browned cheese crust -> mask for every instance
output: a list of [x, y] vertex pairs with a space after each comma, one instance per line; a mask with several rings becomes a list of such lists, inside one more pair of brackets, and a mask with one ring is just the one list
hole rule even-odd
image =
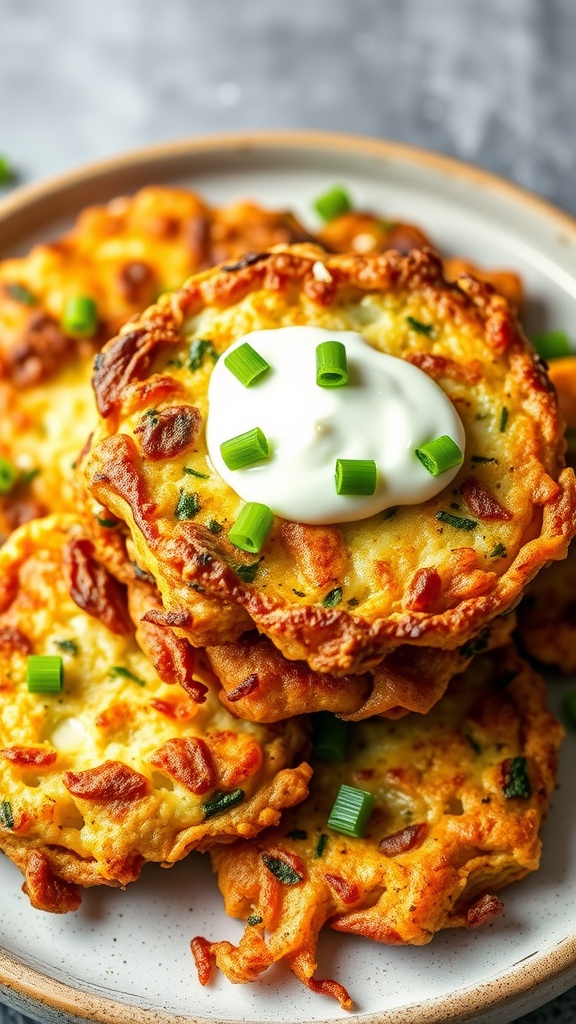
[[[563, 558], [576, 527], [574, 474], [562, 469], [564, 444], [554, 392], [507, 302], [488, 287], [464, 275], [455, 286], [445, 282], [438, 259], [428, 252], [371, 256], [326, 256], [314, 248], [302, 246], [245, 259], [191, 279], [182, 290], [151, 308], [108, 344], [98, 360], [94, 381], [101, 419], [93, 440], [85, 478], [94, 497], [129, 528], [138, 564], [156, 579], [166, 611], [179, 617], [177, 631], [196, 644], [212, 646], [236, 640], [255, 626], [290, 660], [305, 660], [313, 671], [343, 676], [372, 670], [393, 650], [405, 644], [455, 651], [477, 636], [487, 623], [516, 604], [526, 584], [548, 560]], [[204, 426], [212, 361], [236, 338], [253, 329], [308, 323], [334, 329], [359, 329], [374, 347], [408, 360], [432, 376], [456, 405], [467, 434], [466, 458], [457, 479], [434, 500], [340, 527], [304, 526], [277, 520], [257, 561], [230, 545], [226, 534], [242, 506], [239, 497], [207, 466]], [[174, 514], [181, 493], [194, 494], [194, 517], [182, 522]], [[187, 427], [180, 452], [166, 442], [176, 415]], [[159, 424], [151, 458], [147, 424]], [[430, 328], [425, 333], [412, 328], [414, 320]], [[338, 555], [327, 562], [327, 547]], [[338, 606], [326, 597], [340, 595]]]
[[[526, 596], [519, 609], [518, 623], [521, 640], [526, 651], [543, 664], [555, 665], [564, 672], [576, 671], [576, 551], [573, 544], [569, 550], [566, 560], [553, 564], [537, 577], [527, 590]], [[567, 357], [550, 362], [549, 375], [557, 391], [560, 410], [566, 423], [567, 453], [566, 457], [569, 465], [576, 466], [576, 357]]]
[[[183, 640], [171, 646], [161, 641], [165, 683], [135, 643], [123, 586], [95, 561], [93, 547], [73, 518], [56, 515], [21, 526], [0, 550], [0, 847], [26, 875], [26, 891], [35, 907], [56, 912], [75, 909], [81, 900], [75, 885], [124, 885], [136, 879], [146, 860], [169, 866], [192, 850], [253, 835], [279, 820], [282, 809], [304, 799], [311, 771], [307, 763], [297, 764], [308, 744], [306, 722], [296, 718], [272, 728], [241, 722], [221, 706], [211, 674]], [[26, 681], [29, 654], [60, 655], [63, 661], [63, 684], [61, 692], [29, 692]], [[191, 659], [187, 692], [171, 684], [185, 658]]]
[[[0, 540], [20, 524], [47, 513], [74, 510], [70, 481], [71, 467], [94, 424], [96, 415], [90, 380], [94, 353], [132, 316], [156, 300], [159, 293], [179, 287], [190, 274], [253, 249], [307, 239], [307, 233], [292, 214], [285, 211], [268, 211], [248, 201], [211, 209], [197, 195], [187, 190], [157, 186], [83, 210], [70, 232], [56, 241], [35, 246], [28, 255], [0, 262], [0, 414], [4, 425], [0, 439], [0, 456], [15, 465], [20, 473], [8, 496], [0, 498]], [[80, 294], [96, 301], [98, 318], [96, 330], [89, 338], [69, 333], [61, 322], [66, 300]]]
[[[352, 1005], [348, 992], [336, 981], [315, 979], [317, 938], [323, 924], [391, 945], [427, 943], [439, 929], [489, 924], [504, 908], [495, 893], [538, 867], [540, 851], [539, 829], [555, 784], [557, 752], [563, 730], [546, 709], [544, 681], [510, 649], [502, 655], [479, 657], [462, 677], [452, 682], [447, 693], [426, 718], [411, 715], [394, 724], [377, 718], [352, 726], [344, 762], [315, 762], [310, 798], [283, 817], [280, 826], [262, 833], [256, 840], [214, 850], [211, 855], [228, 914], [247, 922], [240, 944], [197, 937], [191, 942], [201, 981], [206, 984], [215, 964], [234, 982], [250, 982], [273, 963], [283, 959], [308, 988], [337, 998], [345, 1009]], [[331, 808], [341, 783], [373, 793], [376, 802], [364, 838], [346, 837], [326, 825]]]

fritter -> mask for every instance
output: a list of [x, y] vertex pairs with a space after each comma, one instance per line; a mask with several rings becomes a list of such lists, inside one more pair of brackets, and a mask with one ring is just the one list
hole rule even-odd
[[[565, 561], [553, 564], [537, 577], [527, 590], [526, 596], [519, 609], [518, 625], [522, 643], [526, 651], [541, 663], [558, 666], [563, 672], [576, 671], [576, 550], [572, 544]], [[567, 357], [550, 362], [549, 375], [556, 388], [561, 412], [567, 425], [567, 463], [576, 467], [576, 357]]]
[[[251, 836], [279, 820], [282, 809], [304, 798], [311, 771], [307, 763], [297, 764], [308, 739], [305, 721], [295, 718], [281, 726], [266, 727], [238, 721], [221, 706], [216, 691], [198, 660], [189, 692], [162, 682], [134, 640], [123, 589], [93, 558], [92, 547], [72, 517], [54, 515], [25, 525], [13, 533], [0, 552], [0, 847], [26, 874], [25, 890], [34, 906], [59, 913], [76, 908], [81, 900], [76, 886], [124, 885], [137, 878], [146, 860], [169, 866], [192, 850]], [[26, 683], [30, 655], [61, 656], [64, 682], [59, 692], [33, 692]]]
[[[73, 510], [70, 469], [95, 421], [94, 399], [90, 383], [93, 354], [133, 315], [154, 301], [161, 292], [180, 286], [190, 274], [225, 259], [235, 258], [254, 246], [260, 248], [309, 237], [290, 212], [265, 210], [250, 202], [239, 203], [211, 210], [197, 195], [186, 190], [159, 186], [144, 188], [133, 196], [114, 199], [108, 205], [84, 209], [70, 232], [56, 241], [36, 246], [27, 256], [0, 262], [0, 409], [4, 425], [0, 442], [0, 456], [17, 469], [9, 490], [0, 490], [0, 538], [22, 523], [50, 512]], [[96, 302], [97, 318], [87, 332], [72, 333], [64, 315], [67, 301], [78, 295]]]
[[[107, 345], [97, 361], [94, 382], [100, 416], [86, 470], [87, 486], [112, 517], [127, 524], [140, 568], [155, 577], [171, 624], [194, 644], [212, 646], [233, 641], [256, 627], [290, 660], [304, 660], [313, 671], [342, 676], [370, 671], [395, 649], [406, 644], [454, 651], [478, 637], [490, 621], [516, 604], [527, 582], [550, 560], [563, 558], [576, 525], [574, 472], [562, 469], [564, 442], [553, 388], [505, 299], [467, 275], [448, 285], [437, 257], [417, 250], [406, 257], [393, 251], [375, 256], [327, 256], [313, 247], [299, 246], [253, 256], [191, 279], [184, 288], [149, 309]], [[277, 518], [257, 560], [231, 544], [227, 535], [242, 506], [240, 498], [207, 464], [204, 425], [207, 412], [207, 390], [214, 361], [235, 339], [252, 330], [303, 323], [332, 330], [357, 329], [374, 348], [406, 360], [432, 377], [458, 409], [466, 434], [466, 457], [456, 479], [434, 499], [338, 527], [291, 524]]]
[[[348, 1010], [353, 1000], [337, 981], [315, 979], [317, 938], [323, 925], [392, 945], [427, 943], [443, 927], [476, 927], [491, 922], [504, 908], [496, 892], [538, 867], [540, 851], [539, 829], [555, 784], [557, 752], [563, 730], [545, 708], [545, 682], [510, 649], [505, 653], [476, 659], [465, 675], [453, 680], [447, 693], [426, 718], [411, 715], [395, 723], [376, 718], [351, 727], [343, 761], [315, 762], [310, 797], [255, 840], [213, 850], [211, 856], [228, 913], [247, 923], [239, 945], [197, 937], [191, 943], [201, 982], [205, 985], [215, 964], [234, 982], [250, 982], [273, 963], [282, 959], [308, 988], [335, 997]], [[326, 824], [341, 784], [373, 794], [375, 804], [363, 838], [336, 831]]]

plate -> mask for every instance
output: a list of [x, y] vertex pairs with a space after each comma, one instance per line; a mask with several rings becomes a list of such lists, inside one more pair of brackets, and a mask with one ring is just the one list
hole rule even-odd
[[[170, 871], [148, 865], [138, 882], [126, 890], [87, 890], [80, 911], [61, 918], [33, 911], [20, 889], [21, 873], [5, 858], [0, 858], [0, 993], [8, 1004], [45, 1022], [94, 1020], [103, 1024], [225, 1024], [306, 1024], [344, 1020], [369, 1024], [439, 1024], [446, 1021], [503, 1024], [549, 1000], [576, 983], [576, 817], [574, 813], [576, 736], [571, 736], [562, 750], [560, 781], [545, 828], [541, 871], [505, 891], [506, 916], [485, 930], [441, 932], [427, 947], [384, 947], [362, 939], [325, 931], [319, 945], [319, 976], [337, 977], [356, 999], [356, 1012], [347, 1015], [326, 997], [310, 994], [280, 965], [250, 986], [233, 986], [221, 976], [204, 989], [198, 984], [188, 945], [192, 935], [238, 940], [242, 925], [226, 917], [207, 856], [193, 854]], [[0, 206], [0, 257], [26, 250], [34, 241], [57, 236], [83, 207], [154, 182], [191, 186], [215, 203], [250, 197], [268, 206], [290, 206], [312, 226], [311, 201], [337, 181], [347, 186], [356, 205], [421, 225], [447, 254], [461, 255], [487, 267], [516, 268], [523, 276], [529, 297], [525, 320], [529, 330], [571, 327], [576, 320], [576, 222], [545, 202], [489, 174], [441, 156], [382, 141], [299, 132], [215, 137], [159, 146], [108, 161], [10, 195]], [[550, 701], [554, 708], [571, 683], [551, 680]]]

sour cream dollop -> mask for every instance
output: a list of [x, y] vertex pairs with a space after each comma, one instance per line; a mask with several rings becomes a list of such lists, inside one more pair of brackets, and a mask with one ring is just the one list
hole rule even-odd
[[[405, 360], [382, 353], [370, 345], [360, 333], [305, 326], [293, 326], [252, 332], [236, 340], [226, 355], [247, 341], [271, 367], [256, 383], [246, 388], [227, 367], [222, 356], [214, 367], [208, 393], [207, 442], [209, 457], [216, 471], [244, 501], [265, 503], [279, 517], [312, 525], [361, 520], [393, 506], [422, 503], [444, 489], [457, 474], [459, 466], [433, 477], [415, 455], [416, 447], [447, 434], [464, 453], [466, 432], [450, 399], [428, 375]], [[220, 444], [256, 427], [264, 432], [270, 448], [268, 459], [248, 467], [231, 471], [221, 457]], [[374, 459], [379, 474], [374, 495], [337, 495], [335, 482], [336, 459]], [[345, 344], [350, 381], [344, 386], [326, 389], [316, 384], [316, 346], [331, 339]]]

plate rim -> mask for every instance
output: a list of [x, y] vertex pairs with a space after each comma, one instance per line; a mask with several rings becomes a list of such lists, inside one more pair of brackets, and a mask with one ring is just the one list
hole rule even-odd
[[[277, 152], [297, 148], [314, 152], [336, 150], [427, 168], [441, 176], [453, 178], [512, 201], [576, 240], [576, 217], [535, 193], [499, 175], [460, 159], [406, 143], [357, 134], [319, 131], [307, 129], [275, 129], [211, 134], [156, 143], [83, 164], [78, 167], [14, 189], [0, 200], [0, 224], [23, 217], [35, 206], [42, 205], [77, 188], [140, 167], [161, 162], [169, 166], [187, 158], [213, 153], [264, 149]], [[562, 976], [569, 977], [569, 984], [545, 996], [538, 1005], [576, 983], [576, 929], [575, 934], [562, 940], [542, 955], [537, 951], [526, 968], [526, 957], [503, 975], [461, 989], [449, 996], [441, 996], [415, 1004], [369, 1014], [352, 1014], [350, 1019], [372, 1024], [443, 1024], [449, 1018], [455, 1024], [476, 1019], [477, 1014], [500, 1011], [533, 988], [540, 986], [552, 987]], [[213, 1018], [184, 1016], [136, 1006], [88, 992], [52, 978], [0, 949], [0, 994], [20, 998], [33, 1009], [33, 1004], [99, 1024], [216, 1024]], [[335, 1024], [334, 1016], [314, 1022], [318, 1024]], [[219, 1024], [238, 1024], [231, 1020]], [[294, 1020], [291, 1024], [307, 1024]]]

